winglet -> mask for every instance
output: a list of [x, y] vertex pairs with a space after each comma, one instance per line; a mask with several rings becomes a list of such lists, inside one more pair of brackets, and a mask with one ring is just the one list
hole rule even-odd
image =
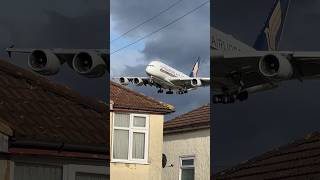
[[191, 72], [189, 76], [192, 77], [197, 77], [198, 75], [200, 63], [200, 57], [198, 57], [197, 61], [195, 63]]

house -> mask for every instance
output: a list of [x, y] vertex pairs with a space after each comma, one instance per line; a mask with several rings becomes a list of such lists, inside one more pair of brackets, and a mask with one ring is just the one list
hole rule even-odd
[[163, 180], [210, 180], [210, 105], [208, 104], [181, 115], [169, 121], [165, 122], [164, 127], [164, 143], [163, 152], [166, 157], [167, 162], [166, 166], [163, 170]]
[[51, 82], [44, 78], [18, 67], [4, 61], [0, 60], [0, 180], [76, 180], [80, 179], [103, 180], [109, 179], [109, 163], [110, 159], [109, 144], [109, 104], [93, 99], [84, 97], [64, 86]]
[[172, 106], [155, 100], [116, 83], [110, 81], [110, 117], [111, 137], [110, 135], [111, 149], [110, 178], [120, 180], [161, 180], [162, 164], [163, 130], [164, 115], [175, 111]]
[[222, 171], [215, 174], [214, 179], [219, 180], [253, 180], [272, 179], [291, 180], [295, 179], [304, 180], [315, 180], [320, 179], [320, 166], [319, 162], [320, 148], [319, 149], [320, 141], [320, 132], [316, 132], [307, 135], [301, 139], [288, 144], [265, 153], [261, 155]]

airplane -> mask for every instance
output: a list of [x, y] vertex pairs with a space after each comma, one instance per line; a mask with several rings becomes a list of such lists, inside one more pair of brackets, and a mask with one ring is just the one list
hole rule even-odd
[[40, 74], [45, 75], [54, 75], [58, 73], [60, 68], [63, 63], [67, 62], [68, 66], [79, 74], [89, 78], [96, 78], [105, 75], [107, 68], [109, 60], [109, 50], [107, 49], [53, 49], [43, 49], [39, 48], [31, 49], [20, 49], [16, 48], [15, 49], [13, 45], [6, 49], [10, 58], [12, 57], [12, 52], [21, 53], [25, 53], [29, 54], [28, 59], [28, 66], [34, 71]]
[[212, 27], [211, 30], [211, 41], [210, 45], [211, 51], [211, 68], [213, 72], [212, 84], [213, 96], [213, 103], [217, 103], [229, 104], [238, 101], [243, 101], [247, 100], [249, 95], [259, 92], [277, 88], [282, 81], [293, 80], [318, 79], [320, 76], [320, 52], [283, 51], [279, 51], [278, 47], [281, 37], [288, 12], [290, 0], [275, 0], [273, 6], [261, 31], [252, 47], [236, 39], [232, 36], [222, 32]]
[[200, 59], [199, 57], [194, 65], [191, 72], [189, 76], [163, 63], [159, 60], [152, 61], [147, 65], [145, 70], [148, 77], [117, 77], [113, 78], [119, 80], [120, 84], [125, 85], [132, 83], [138, 86], [149, 85], [154, 87], [159, 88], [158, 93], [164, 93], [163, 89], [167, 89], [166, 94], [173, 94], [173, 91], [176, 91], [177, 94], [185, 94], [190, 90], [194, 90], [199, 87], [210, 86], [210, 78], [204, 77], [198, 77], [199, 67], [200, 63]]

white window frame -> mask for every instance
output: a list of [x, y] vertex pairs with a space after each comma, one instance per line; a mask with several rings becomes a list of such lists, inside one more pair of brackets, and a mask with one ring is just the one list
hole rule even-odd
[[[179, 160], [180, 159], [179, 175], [179, 180], [181, 180], [182, 176], [182, 170], [185, 169], [193, 169], [194, 171], [194, 177], [195, 175], [195, 162], [196, 160], [195, 155], [191, 155], [187, 156], [180, 156]], [[186, 165], [188, 166], [184, 165], [183, 167], [182, 162], [184, 160], [189, 160], [192, 159], [193, 161], [193, 165]]]
[[[148, 164], [149, 141], [149, 129], [150, 131], [149, 122], [149, 115], [145, 114], [129, 113], [118, 113], [118, 114], [127, 114], [130, 116], [130, 120], [129, 127], [119, 127], [115, 126], [115, 115], [117, 114], [116, 112], [113, 113], [113, 117], [112, 119], [113, 121], [112, 126], [113, 124], [112, 131], [112, 143], [111, 158], [111, 162], [129, 163], [142, 164]], [[129, 131], [129, 134], [128, 159], [116, 159], [113, 157], [113, 153], [114, 147], [113, 149], [114, 137], [114, 132], [115, 128], [117, 130], [125, 130]], [[133, 138], [133, 134], [134, 132], [143, 133], [145, 133], [145, 144], [144, 155], [144, 159], [136, 159], [132, 158], [132, 150]], [[133, 124], [133, 117], [136, 117], [134, 116], [142, 117], [146, 118], [146, 127], [134, 127]]]
[[87, 173], [91, 174], [108, 175], [106, 176], [110, 175], [110, 171], [109, 167], [103, 166], [82, 165], [67, 164], [69, 165], [63, 165], [63, 180], [75, 180], [76, 176], [76, 173]]

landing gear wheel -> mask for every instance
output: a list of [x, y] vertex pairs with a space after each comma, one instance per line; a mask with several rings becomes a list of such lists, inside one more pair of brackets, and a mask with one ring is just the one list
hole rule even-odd
[[234, 96], [228, 95], [216, 95], [214, 96], [213, 97], [213, 103], [217, 103], [216, 104], [220, 103], [227, 104], [234, 103], [236, 99]]
[[173, 94], [173, 92], [174, 91], [170, 90], [165, 93], [167, 94]]
[[240, 101], [244, 101], [248, 99], [248, 93], [249, 92], [245, 91], [243, 92], [242, 92], [237, 95], [237, 99]]
[[159, 88], [158, 93], [163, 93], [163, 91], [164, 90], [160, 89]]

